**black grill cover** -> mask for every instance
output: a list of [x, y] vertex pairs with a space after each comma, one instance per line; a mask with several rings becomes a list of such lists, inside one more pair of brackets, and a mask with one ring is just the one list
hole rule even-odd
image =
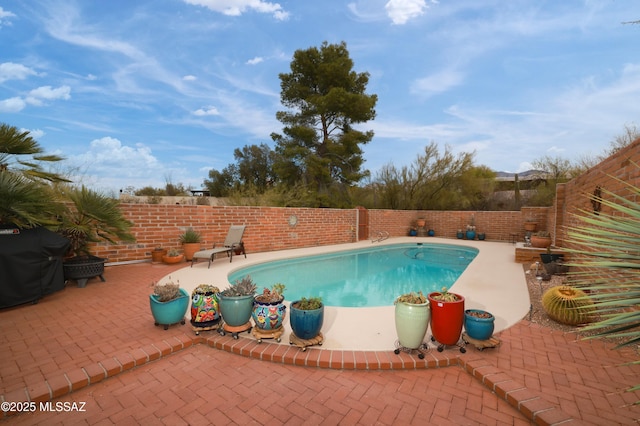
[[62, 261], [70, 245], [69, 240], [58, 234], [41, 227], [32, 229], [19, 229], [5, 225], [0, 225], [0, 309], [30, 302], [35, 302], [42, 297], [63, 289], [65, 285]]

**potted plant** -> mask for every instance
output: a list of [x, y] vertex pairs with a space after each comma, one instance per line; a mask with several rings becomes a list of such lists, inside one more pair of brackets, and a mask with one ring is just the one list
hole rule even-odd
[[184, 233], [179, 236], [179, 240], [182, 245], [185, 258], [186, 261], [191, 261], [194, 253], [200, 250], [201, 246], [201, 242], [202, 238], [200, 233], [189, 227]]
[[85, 287], [88, 278], [99, 277], [103, 282], [104, 264], [106, 259], [91, 255], [89, 248], [89, 243], [106, 242], [114, 243], [118, 241], [127, 242], [134, 242], [135, 238], [129, 231], [134, 224], [126, 219], [119, 208], [119, 204], [117, 200], [82, 186], [78, 187], [59, 185], [57, 189], [64, 200], [70, 201], [59, 217], [59, 225], [56, 231], [71, 241], [69, 255], [63, 263], [64, 275], [66, 279], [73, 279], [77, 281], [79, 287]]
[[464, 237], [464, 231], [463, 233], [462, 229], [458, 229], [456, 235], [457, 239], [463, 239]]
[[[445, 345], [454, 345], [459, 341], [464, 321], [464, 297], [458, 294], [448, 292], [446, 287], [443, 287], [441, 292], [432, 292], [428, 296], [431, 312], [431, 322], [432, 340], [436, 341], [441, 344], [438, 347], [438, 351], [442, 351]], [[464, 352], [463, 347], [460, 352]]]
[[483, 241], [486, 239], [486, 234], [483, 232], [478, 232], [477, 237], [478, 235], [478, 240]]
[[166, 255], [167, 254], [167, 250], [161, 247], [157, 247], [151, 252], [152, 262], [153, 263], [161, 263], [162, 261], [162, 256]]
[[256, 327], [262, 330], [274, 330], [280, 328], [286, 315], [286, 307], [284, 303], [284, 295], [285, 285], [280, 283], [275, 283], [271, 289], [265, 287], [262, 293], [255, 296], [252, 313], [252, 317], [255, 323]]
[[417, 236], [417, 228], [413, 226], [411, 227], [410, 227], [408, 235], [413, 237], [416, 236]]
[[537, 221], [533, 218], [527, 218], [524, 224], [524, 227], [525, 231], [530, 232], [535, 232], [537, 228]]
[[540, 231], [531, 235], [530, 240], [531, 246], [537, 248], [546, 248], [550, 247], [551, 243], [551, 238], [549, 232], [545, 231]]
[[475, 226], [471, 225], [467, 225], [466, 232], [465, 230], [465, 235], [466, 239], [470, 240], [474, 240], [476, 235]]
[[305, 340], [313, 339], [321, 335], [320, 331], [322, 327], [324, 318], [324, 305], [320, 297], [314, 297], [306, 298], [304, 297], [299, 300], [292, 302], [290, 308], [290, 323], [293, 333], [297, 338]]
[[464, 317], [464, 327], [467, 335], [473, 339], [482, 340], [487, 340], [493, 335], [495, 317], [490, 313], [486, 311], [478, 309], [466, 309]]
[[210, 330], [219, 323], [220, 313], [218, 295], [221, 291], [216, 286], [205, 284], [199, 284], [193, 291], [191, 297], [191, 324], [197, 335], [200, 330]]
[[238, 339], [238, 332], [248, 330], [252, 327], [250, 320], [253, 307], [254, 298], [257, 286], [248, 274], [218, 294], [220, 310], [224, 322], [222, 334], [226, 331], [231, 332], [234, 338]]
[[433, 229], [429, 229], [427, 233], [427, 235], [431, 237], [435, 236], [435, 230]]
[[286, 306], [284, 302], [284, 295], [285, 285], [281, 283], [275, 283], [271, 289], [265, 287], [262, 293], [255, 296], [253, 304], [252, 316], [255, 326], [253, 331], [259, 342], [264, 338], [275, 338], [279, 343], [283, 330], [283, 322], [286, 316]]
[[153, 283], [153, 293], [149, 297], [151, 312], [153, 316], [156, 326], [163, 325], [166, 331], [170, 325], [180, 323], [185, 324], [184, 316], [189, 305], [189, 295], [184, 289], [180, 288], [178, 283], [169, 281], [164, 284]]
[[[417, 349], [423, 345], [425, 335], [429, 324], [430, 316], [430, 311], [429, 302], [421, 291], [407, 293], [400, 296], [394, 301], [395, 309], [395, 325], [399, 343], [403, 348], [412, 349]], [[422, 358], [425, 356], [421, 354], [418, 357]], [[399, 353], [398, 348], [395, 353]]]
[[162, 261], [167, 264], [173, 264], [181, 262], [184, 260], [184, 255], [180, 253], [177, 249], [173, 248], [168, 250], [166, 255], [162, 256]]

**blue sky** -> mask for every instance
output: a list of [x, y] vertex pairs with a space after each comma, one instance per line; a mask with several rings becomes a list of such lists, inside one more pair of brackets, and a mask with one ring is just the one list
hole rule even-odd
[[295, 50], [345, 41], [357, 71], [371, 73], [367, 92], [378, 94], [377, 118], [362, 128], [375, 131], [374, 139], [364, 147], [365, 166], [374, 175], [384, 164], [407, 165], [432, 141], [455, 152], [476, 150], [476, 162], [498, 171], [525, 171], [532, 161], [545, 155], [574, 159], [601, 154], [626, 125], [640, 125], [640, 25], [622, 24], [640, 19], [638, 0], [367, 0], [281, 1], [277, 3], [261, 0], [122, 0], [100, 1], [47, 0], [0, 1], [0, 121], [30, 131], [47, 151], [65, 156], [78, 173], [77, 180], [97, 188], [115, 191], [124, 187], [164, 186], [166, 180], [199, 188], [211, 169], [220, 170], [233, 161], [233, 149], [253, 144], [272, 143], [270, 134], [283, 128], [274, 115], [281, 109], [279, 73], [287, 72]]

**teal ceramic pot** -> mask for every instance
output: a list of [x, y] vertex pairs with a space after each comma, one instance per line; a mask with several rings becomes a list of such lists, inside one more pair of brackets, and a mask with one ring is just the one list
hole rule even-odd
[[476, 232], [474, 231], [466, 231], [466, 239], [470, 240], [474, 240], [476, 235]]
[[253, 308], [254, 297], [253, 295], [232, 297], [225, 297], [221, 292], [218, 296], [221, 316], [226, 324], [233, 327], [241, 326], [245, 324], [250, 320]]
[[399, 342], [402, 347], [410, 349], [418, 349], [423, 343], [430, 320], [430, 312], [429, 301], [422, 304], [415, 304], [400, 302], [395, 303], [395, 326]]
[[290, 312], [290, 325], [295, 335], [299, 338], [305, 340], [311, 339], [319, 335], [323, 324], [324, 314], [324, 303], [320, 308], [313, 310], [304, 310], [296, 309], [293, 305], [299, 301], [295, 301], [291, 303]]
[[462, 232], [457, 232], [456, 237], [459, 239], [463, 239], [464, 237], [464, 233]]
[[428, 232], [428, 236], [432, 237], [435, 236], [435, 231], [433, 229], [429, 229]]
[[482, 340], [487, 340], [493, 335], [495, 317], [490, 313], [483, 310], [475, 309], [469, 309], [465, 311], [464, 325], [467, 335], [473, 339]]
[[251, 315], [254, 321], [256, 328], [267, 331], [277, 330], [281, 327], [286, 316], [286, 306], [283, 300], [279, 302], [265, 303], [254, 300], [253, 309]]
[[190, 295], [184, 289], [180, 288], [180, 296], [177, 298], [167, 302], [160, 302], [154, 294], [150, 295], [150, 306], [153, 317], [155, 321], [155, 325], [163, 325], [165, 330], [169, 328], [167, 326], [178, 323], [184, 324], [185, 320], [184, 317], [189, 306]]

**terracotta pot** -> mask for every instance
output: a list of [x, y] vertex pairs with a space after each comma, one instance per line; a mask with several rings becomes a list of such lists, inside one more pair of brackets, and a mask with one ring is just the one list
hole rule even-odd
[[155, 249], [151, 252], [152, 262], [153, 263], [161, 263], [162, 261], [162, 257], [166, 255], [168, 250], [164, 249]]
[[537, 223], [535, 222], [526, 222], [525, 221], [524, 226], [525, 231], [531, 232], [535, 232], [537, 227]]
[[162, 256], [162, 261], [167, 264], [173, 264], [181, 262], [184, 260], [184, 255], [181, 254], [177, 256], [170, 256], [166, 255]]
[[183, 251], [186, 261], [191, 261], [193, 258], [194, 253], [195, 253], [200, 250], [201, 246], [200, 243], [183, 243], [182, 248], [183, 246]]
[[546, 248], [550, 247], [551, 243], [551, 238], [549, 237], [543, 237], [532, 235], [530, 238], [531, 246], [537, 248]]

